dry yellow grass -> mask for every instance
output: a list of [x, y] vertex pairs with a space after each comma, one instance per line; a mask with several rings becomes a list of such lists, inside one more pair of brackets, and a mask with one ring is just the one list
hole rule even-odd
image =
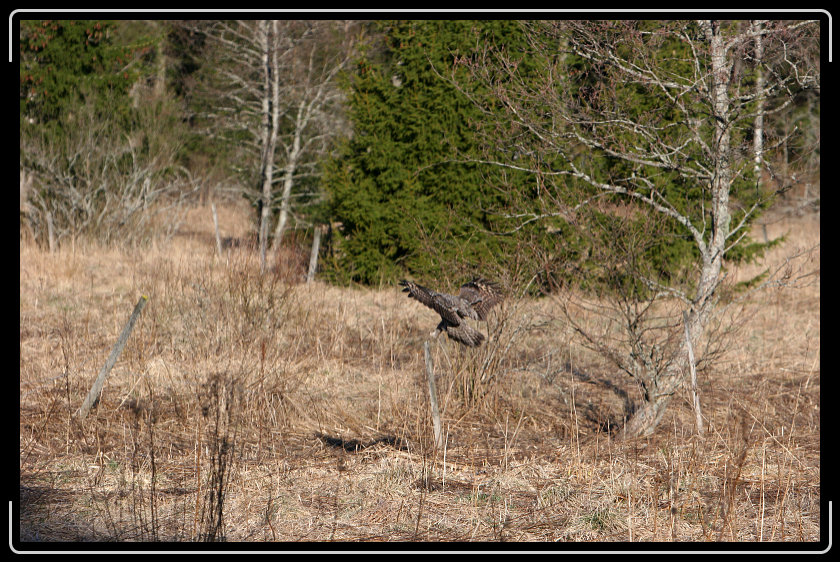
[[[700, 374], [700, 391], [708, 428], [705, 440], [693, 435], [693, 416], [687, 394], [674, 401], [653, 438], [627, 442], [609, 432], [622, 422], [624, 397], [638, 399], [638, 390], [610, 366], [577, 343], [550, 299], [506, 302], [492, 325], [493, 342], [477, 351], [462, 350], [443, 338], [433, 345], [445, 436], [444, 450], [433, 451], [421, 345], [436, 323], [435, 314], [409, 301], [396, 287], [374, 290], [298, 284], [288, 275], [259, 275], [257, 257], [247, 244], [231, 247], [224, 258], [216, 258], [209, 208], [196, 208], [174, 240], [145, 249], [106, 249], [78, 244], [51, 255], [22, 240], [20, 248], [20, 536], [22, 541], [186, 541], [201, 540], [256, 541], [820, 541], [820, 307], [818, 254], [803, 271], [817, 271], [794, 289], [774, 289], [751, 296], [737, 341], [712, 368]], [[72, 419], [141, 293], [150, 299], [95, 408], [82, 423]], [[819, 224], [807, 219], [778, 224], [791, 230], [791, 242], [767, 258], [778, 264], [793, 246], [819, 243]], [[222, 235], [247, 238], [247, 208], [220, 208]]]

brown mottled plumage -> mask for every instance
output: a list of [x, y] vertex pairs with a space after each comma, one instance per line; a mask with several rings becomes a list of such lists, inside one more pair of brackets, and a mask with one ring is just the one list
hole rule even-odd
[[441, 331], [446, 332], [447, 336], [456, 341], [467, 346], [473, 347], [481, 345], [485, 338], [483, 334], [466, 323], [465, 319], [485, 321], [490, 309], [502, 300], [502, 296], [496, 284], [481, 278], [477, 278], [463, 285], [457, 296], [440, 293], [406, 280], [401, 281], [400, 285], [404, 287], [403, 291], [408, 293], [410, 298], [414, 298], [426, 306], [436, 311], [441, 317], [441, 321], [432, 335], [437, 336]]

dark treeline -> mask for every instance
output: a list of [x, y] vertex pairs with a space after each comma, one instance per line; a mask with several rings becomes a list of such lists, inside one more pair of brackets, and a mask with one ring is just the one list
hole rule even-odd
[[[602, 268], [607, 253], [633, 254], [664, 274], [685, 269], [699, 257], [684, 224], [667, 217], [651, 221], [649, 208], [635, 206], [640, 198], [655, 193], [696, 225], [708, 218], [687, 208], [708, 199], [706, 159], [714, 138], [713, 109], [670, 84], [648, 89], [644, 82], [659, 70], [674, 83], [702, 85], [712, 65], [699, 24], [692, 22], [630, 22], [622, 26], [582, 26], [501, 20], [469, 21], [177, 21], [20, 20], [21, 224], [41, 244], [56, 245], [73, 236], [88, 236], [105, 241], [149, 238], [151, 215], [197, 197], [245, 197], [253, 204], [255, 230], [269, 256], [276, 252], [286, 230], [330, 226], [322, 251], [322, 274], [336, 282], [389, 283], [405, 275], [440, 278], [455, 283], [481, 270], [546, 289], [572, 281], [595, 289], [629, 281]], [[741, 105], [732, 118], [733, 198], [749, 224], [782, 193], [804, 194], [819, 204], [819, 79], [819, 22], [725, 22], [721, 29], [731, 44], [730, 93]], [[588, 48], [598, 42], [616, 46], [615, 56], [639, 73], [639, 79], [608, 72], [611, 61]], [[730, 259], [750, 259], [765, 247], [744, 235], [728, 249]], [[644, 239], [633, 251], [607, 243], [629, 235]], [[177, 228], [177, 215], [155, 223]], [[597, 182], [620, 188], [598, 194]], [[587, 137], [576, 124], [594, 122]], [[631, 57], [621, 49], [637, 46]]]

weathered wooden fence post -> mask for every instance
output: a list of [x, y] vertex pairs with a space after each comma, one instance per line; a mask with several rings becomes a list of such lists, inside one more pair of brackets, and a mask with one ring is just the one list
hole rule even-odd
[[122, 331], [107, 360], [90, 390], [88, 395], [82, 405], [76, 413], [77, 419], [84, 419], [93, 405], [98, 399], [106, 377], [115, 364], [117, 359], [125, 345], [135, 323], [147, 301], [148, 297], [143, 294], [137, 304], [131, 316]]
[[222, 247], [219, 228], [217, 213], [215, 203], [211, 202], [212, 217], [214, 224], [215, 240], [216, 244], [217, 254], [221, 259], [222, 256]]
[[317, 270], [317, 264], [320, 245], [320, 241], [322, 233], [322, 228], [320, 225], [316, 225], [314, 229], [314, 237], [311, 252], [308, 270], [306, 279], [306, 283], [311, 282]]
[[442, 431], [438, 406], [436, 388], [433, 367], [428, 340], [424, 342], [424, 356], [430, 401], [434, 435], [434, 444], [436, 449], [441, 445], [442, 439]]

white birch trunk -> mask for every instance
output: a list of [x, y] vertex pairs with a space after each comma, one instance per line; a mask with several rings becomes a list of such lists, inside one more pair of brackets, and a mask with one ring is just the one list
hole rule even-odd
[[294, 175], [297, 170], [297, 166], [300, 155], [301, 143], [301, 129], [298, 125], [295, 132], [293, 142], [284, 171], [283, 188], [281, 195], [281, 204], [277, 223], [272, 244], [272, 252], [276, 252], [280, 245], [287, 225], [291, 206], [291, 195], [294, 182]]
[[272, 184], [275, 153], [279, 124], [279, 72], [275, 41], [277, 34], [277, 20], [260, 21], [260, 42], [263, 66], [263, 89], [261, 103], [263, 129], [261, 135], [263, 146], [261, 162], [261, 204], [259, 234], [259, 244], [261, 271], [265, 272], [269, 223], [271, 216]]
[[708, 244], [700, 244], [702, 264], [699, 280], [691, 308], [685, 317], [686, 336], [677, 351], [679, 360], [663, 373], [652, 379], [645, 389], [646, 399], [625, 426], [625, 437], [647, 436], [653, 433], [673, 395], [683, 382], [689, 362], [689, 352], [701, 335], [712, 309], [713, 295], [720, 281], [723, 257], [730, 226], [729, 198], [731, 181], [730, 145], [731, 141], [729, 85], [732, 61], [728, 59], [725, 44], [717, 21], [701, 21], [700, 25], [710, 49], [711, 69], [709, 80], [715, 130], [713, 146], [714, 175], [710, 185], [712, 200], [712, 231]]
[[762, 33], [765, 21], [761, 20], [755, 20], [751, 23], [752, 31], [755, 35], [755, 50], [756, 78], [755, 91], [758, 96], [757, 103], [758, 104], [754, 127], [753, 149], [754, 153], [754, 170], [756, 177], [756, 181], [760, 181], [761, 167], [761, 161], [763, 150], [764, 124], [764, 107], [765, 105], [763, 91], [765, 84], [765, 79], [762, 66], [763, 62], [764, 47]]
[[306, 280], [306, 283], [310, 283], [314, 278], [317, 268], [317, 264], [323, 227], [319, 225], [316, 225], [314, 231], [314, 235], [310, 258]]

